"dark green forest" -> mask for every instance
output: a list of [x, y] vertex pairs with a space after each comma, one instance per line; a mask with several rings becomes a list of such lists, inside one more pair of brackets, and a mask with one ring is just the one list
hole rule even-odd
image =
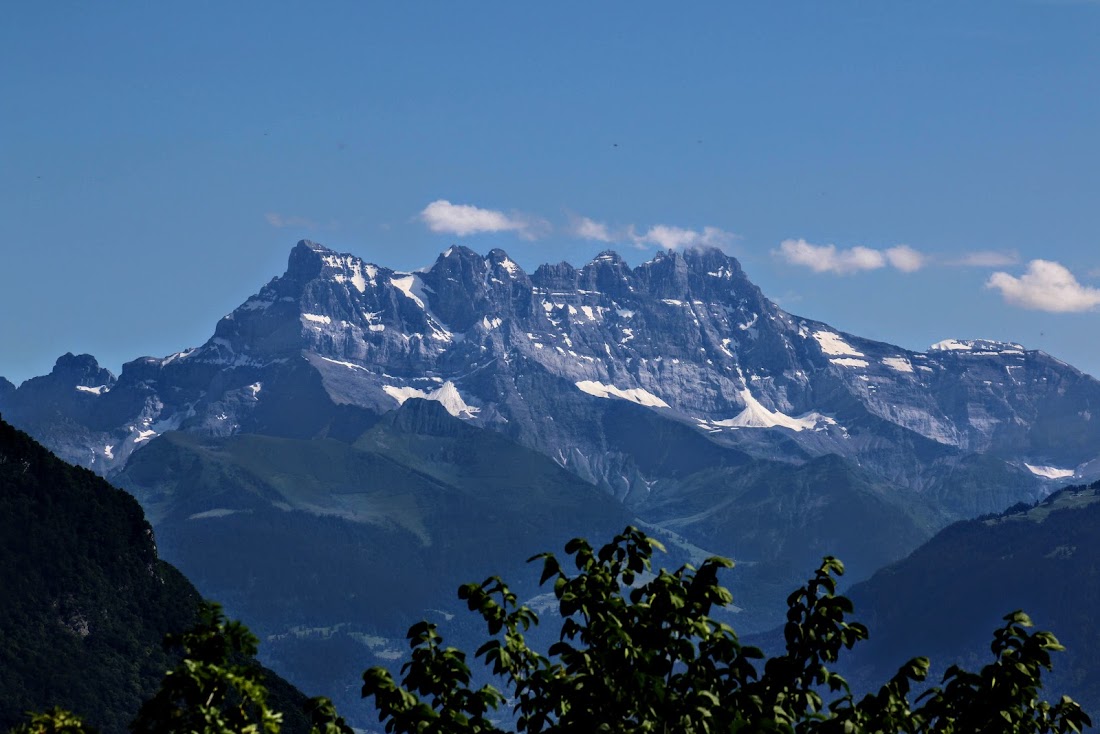
[[[789, 596], [784, 651], [765, 660], [761, 650], [742, 644], [734, 630], [710, 615], [733, 598], [717, 579], [733, 562], [716, 557], [672, 571], [653, 571], [652, 557], [662, 544], [629, 527], [598, 551], [579, 537], [567, 543], [565, 564], [548, 552], [530, 559], [542, 565], [541, 584], [551, 583], [561, 621], [559, 640], [543, 653], [529, 646], [524, 634], [540, 622], [498, 576], [459, 587], [458, 595], [484, 624], [487, 639], [473, 655], [446, 645], [436, 626], [422, 621], [408, 630], [410, 653], [399, 682], [385, 667], [364, 671], [362, 696], [373, 700], [386, 732], [396, 734], [483, 734], [573, 732], [776, 732], [803, 733], [906, 732], [921, 733], [1078, 732], [1092, 723], [1081, 707], [1065, 696], [1054, 704], [1042, 698], [1042, 678], [1062, 646], [1050, 632], [1031, 632], [1031, 620], [1020, 610], [1005, 616], [991, 643], [992, 660], [975, 672], [952, 666], [938, 684], [915, 696], [914, 687], [927, 679], [929, 659], [913, 657], [874, 692], [858, 698], [835, 667], [842, 654], [868, 637], [867, 627], [850, 619], [852, 602], [836, 592], [836, 578], [845, 572], [840, 561], [827, 557], [806, 584]], [[216, 605], [206, 605], [195, 628], [174, 639], [186, 654], [140, 711], [131, 729], [136, 734], [199, 732], [206, 734], [278, 734], [283, 717], [254, 670], [234, 662], [233, 655], [255, 655], [256, 639], [239, 623], [226, 620]], [[81, 718], [57, 708], [32, 717], [13, 734], [86, 733]], [[311, 734], [351, 734], [351, 730], [325, 698], [310, 701]], [[470, 669], [475, 660], [496, 677], [482, 685]]]
[[[143, 702], [155, 692], [165, 671], [177, 661], [180, 653], [164, 648], [165, 635], [183, 632], [197, 622], [201, 599], [196, 589], [174, 567], [158, 559], [152, 530], [136, 500], [91, 472], [65, 464], [25, 434], [0, 420], [0, 699], [0, 731], [5, 731], [22, 719], [25, 712], [58, 706], [78, 712], [100, 732], [124, 732]], [[267, 674], [273, 694], [286, 707], [288, 731], [307, 730], [301, 710], [302, 697], [283, 680]]]
[[[598, 550], [580, 538], [568, 542], [564, 560], [546, 552], [533, 558], [556, 601], [555, 642], [542, 652], [527, 643], [539, 619], [498, 576], [460, 587], [459, 596], [484, 628], [484, 643], [471, 654], [446, 645], [435, 625], [422, 621], [408, 630], [409, 656], [398, 677], [384, 667], [365, 671], [361, 695], [372, 702], [387, 732], [730, 731], [829, 732], [1077, 732], [1092, 722], [1072, 699], [1044, 700], [1043, 685], [1062, 646], [1053, 633], [1032, 631], [1029, 616], [1017, 610], [1003, 617], [977, 672], [953, 665], [930, 680], [931, 661], [919, 656], [884, 671], [860, 695], [840, 673], [838, 665], [869, 638], [868, 627], [852, 619], [853, 603], [836, 591], [843, 564], [828, 557], [805, 585], [789, 595], [781, 648], [770, 656], [742, 642], [732, 627], [715, 615], [734, 600], [719, 578], [733, 563], [717, 556], [670, 572], [652, 565], [661, 544], [631, 526]], [[216, 605], [205, 604], [182, 574], [158, 559], [152, 531], [135, 499], [87, 471], [66, 465], [21, 432], [0, 421], [0, 582], [6, 594], [0, 618], [0, 729], [24, 732], [318, 732], [347, 734], [351, 731], [325, 699], [310, 700], [254, 661], [259, 641], [240, 623], [227, 620]], [[1062, 493], [1047, 502], [957, 526], [944, 535], [949, 540], [983, 527], [1017, 548], [1019, 531], [1098, 504], [1095, 487]], [[951, 609], [921, 620], [924, 628], [951, 640]], [[919, 591], [922, 577], [902, 563], [884, 574]], [[1078, 548], [1062, 544], [1043, 558], [1073, 559]], [[985, 538], [989, 553], [1008, 552], [1010, 547]]]

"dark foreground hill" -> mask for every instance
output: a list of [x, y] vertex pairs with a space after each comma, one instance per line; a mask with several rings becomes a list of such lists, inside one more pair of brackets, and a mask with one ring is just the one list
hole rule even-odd
[[[469, 621], [454, 593], [460, 584], [498, 573], [512, 580], [535, 576], [523, 561], [538, 552], [559, 548], [574, 535], [607, 539], [632, 520], [619, 502], [536, 452], [455, 419], [437, 402], [412, 399], [349, 442], [328, 438], [309, 440], [243, 434], [219, 439], [182, 432], [167, 433], [137, 453], [117, 480], [139, 498], [155, 523], [163, 551], [208, 595], [221, 600], [262, 638], [260, 659], [304, 689], [331, 697], [348, 720], [361, 725], [370, 721], [356, 681], [368, 665], [390, 663], [404, 656], [406, 628], [425, 616], [446, 625], [447, 635], [463, 641]], [[533, 583], [519, 583], [516, 591], [538, 593]]]
[[[26, 435], [0, 420], [0, 731], [5, 731], [22, 719], [26, 711], [60, 706], [77, 712], [101, 732], [125, 732], [143, 700], [153, 693], [173, 660], [161, 645], [165, 634], [184, 630], [194, 622], [200, 595], [177, 569], [158, 559], [152, 532], [136, 500], [91, 472], [65, 464]], [[308, 731], [304, 717], [298, 714], [304, 697], [279, 678], [269, 675], [267, 680], [281, 709], [288, 712], [285, 731]]]
[[970, 667], [988, 655], [988, 633], [1004, 614], [1023, 608], [1041, 629], [1051, 630], [1068, 650], [1056, 656], [1049, 687], [1072, 696], [1090, 710], [1100, 709], [1100, 535], [1100, 483], [1063, 489], [1034, 506], [1021, 504], [1002, 514], [958, 523], [944, 530], [905, 559], [887, 567], [851, 590], [857, 617], [871, 628], [871, 639], [856, 649], [854, 677], [874, 681], [909, 657], [920, 654], [931, 657], [937, 675], [954, 661]]

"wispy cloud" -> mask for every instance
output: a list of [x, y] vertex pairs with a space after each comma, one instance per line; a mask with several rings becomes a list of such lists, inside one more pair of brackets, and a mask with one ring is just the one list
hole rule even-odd
[[454, 204], [443, 198], [430, 203], [420, 212], [419, 217], [433, 232], [453, 234], [460, 237], [482, 233], [515, 232], [524, 239], [536, 239], [548, 233], [550, 229], [549, 223], [544, 220], [516, 212], [510, 213], [464, 204]]
[[265, 217], [266, 221], [272, 226], [278, 228], [302, 228], [315, 229], [319, 226], [316, 221], [300, 216], [290, 216], [284, 215], [274, 212], [266, 212]]
[[985, 287], [999, 290], [1006, 303], [1028, 309], [1059, 313], [1088, 311], [1100, 305], [1100, 289], [1080, 284], [1070, 270], [1058, 262], [1043, 260], [1033, 260], [1028, 263], [1027, 271], [1018, 278], [1001, 271], [993, 273]]
[[[815, 245], [803, 239], [789, 239], [783, 241], [773, 253], [791, 264], [809, 268], [816, 273], [850, 274], [863, 271], [881, 269], [887, 265], [888, 259], [884, 253], [876, 249], [860, 246], [843, 249], [833, 244]], [[906, 260], [905, 253], [898, 253], [895, 257], [903, 262]]]
[[603, 222], [586, 217], [571, 215], [570, 233], [583, 239], [608, 243], [628, 243], [639, 249], [658, 247], [670, 250], [715, 247], [725, 250], [737, 239], [737, 235], [717, 227], [706, 226], [699, 230], [663, 224], [656, 224], [639, 233], [637, 225], [614, 228]]
[[619, 238], [614, 237], [606, 223], [600, 222], [587, 217], [571, 215], [570, 231], [572, 235], [584, 239], [608, 243], [617, 242]]
[[987, 250], [967, 253], [957, 259], [946, 259], [943, 264], [952, 266], [973, 267], [1003, 267], [1019, 263], [1019, 257], [1017, 253]]
[[658, 224], [650, 227], [644, 234], [633, 233], [631, 238], [637, 246], [643, 247], [653, 245], [670, 250], [687, 249], [703, 247], [716, 247], [720, 249], [725, 249], [737, 238], [734, 234], [716, 227], [706, 226], [701, 231], [669, 225]]
[[897, 269], [907, 273], [915, 272], [924, 267], [928, 260], [927, 256], [914, 249], [907, 245], [899, 245], [885, 250], [885, 256], [890, 265]]
[[833, 244], [817, 245], [800, 238], [784, 240], [773, 253], [788, 263], [808, 268], [817, 273], [849, 274], [880, 269], [889, 266], [902, 272], [911, 273], [931, 266], [940, 267], [1002, 267], [1019, 263], [1017, 253], [991, 250], [975, 251], [952, 257], [926, 253], [904, 244], [882, 249], [859, 246], [841, 248]]

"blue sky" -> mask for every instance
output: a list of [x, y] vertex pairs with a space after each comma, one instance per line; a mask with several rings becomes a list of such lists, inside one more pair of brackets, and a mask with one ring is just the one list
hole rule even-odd
[[94, 353], [112, 371], [139, 355], [162, 356], [206, 341], [218, 319], [283, 270], [289, 249], [303, 236], [397, 269], [424, 267], [453, 242], [484, 252], [500, 246], [529, 271], [544, 261], [584, 262], [609, 247], [637, 265], [661, 247], [718, 244], [741, 260], [750, 277], [785, 308], [850, 332], [919, 349], [947, 337], [1016, 340], [1100, 376], [1100, 42], [1100, 2], [1021, 0], [916, 2], [510, 3], [147, 3], [77, 4], [14, 2], [0, 8], [0, 100], [0, 374], [16, 382], [46, 372], [65, 351]]

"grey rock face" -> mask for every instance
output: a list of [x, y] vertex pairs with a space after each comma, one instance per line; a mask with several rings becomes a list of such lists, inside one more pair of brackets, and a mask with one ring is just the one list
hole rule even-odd
[[[1068, 477], [1100, 457], [1100, 428], [1091, 419], [1091, 406], [1100, 404], [1100, 383], [1041, 352], [989, 341], [944, 341], [923, 354], [850, 335], [779, 309], [748, 280], [737, 261], [715, 249], [663, 253], [633, 269], [613, 252], [603, 252], [585, 266], [543, 265], [529, 276], [500, 249], [482, 256], [465, 247], [451, 247], [423, 272], [402, 273], [302, 240], [290, 253], [288, 269], [220, 321], [207, 344], [161, 359], [145, 358], [128, 363], [117, 381], [87, 357], [63, 356], [52, 374], [0, 395], [0, 409], [23, 416], [70, 459], [107, 473], [121, 466], [132, 449], [170, 427], [222, 436], [255, 430], [307, 433], [325, 422], [321, 402], [382, 413], [413, 397], [439, 401], [451, 414], [519, 440], [621, 497], [643, 502], [656, 481], [599, 426], [611, 401], [630, 401], [700, 432], [712, 442], [762, 456], [798, 462], [829, 453], [850, 458], [887, 480], [921, 492], [968, 454], [983, 453], [1010, 464], [1042, 494], [1044, 482]], [[309, 410], [285, 407], [292, 391], [318, 390]], [[48, 394], [49, 414], [27, 407]], [[280, 400], [283, 411], [262, 411]]]

